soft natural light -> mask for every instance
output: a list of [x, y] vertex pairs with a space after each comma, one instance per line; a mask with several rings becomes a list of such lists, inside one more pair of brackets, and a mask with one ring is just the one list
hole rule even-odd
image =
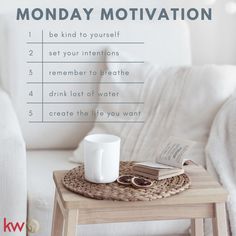
[[227, 3], [225, 7], [227, 13], [230, 14], [236, 14], [236, 1], [231, 1]]

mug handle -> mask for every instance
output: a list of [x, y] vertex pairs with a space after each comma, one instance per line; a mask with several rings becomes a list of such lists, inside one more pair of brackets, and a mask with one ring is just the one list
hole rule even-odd
[[94, 176], [97, 182], [101, 182], [103, 181], [102, 170], [102, 158], [104, 150], [100, 148], [96, 150], [95, 151], [95, 166], [99, 167], [95, 170]]

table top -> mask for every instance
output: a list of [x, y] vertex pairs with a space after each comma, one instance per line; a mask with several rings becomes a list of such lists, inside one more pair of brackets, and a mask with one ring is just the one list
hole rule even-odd
[[224, 202], [227, 200], [228, 194], [226, 190], [202, 167], [194, 164], [191, 164], [184, 167], [186, 173], [189, 177], [191, 181], [191, 188], [181, 193], [167, 198], [150, 201], [124, 202], [120, 201], [98, 200], [87, 198], [80, 195], [74, 193], [68, 190], [64, 187], [62, 183], [62, 179], [67, 171], [55, 171], [53, 174], [53, 178], [60, 198], [63, 205], [65, 209], [100, 209], [106, 207], [106, 208], [121, 207], [130, 206], [128, 207], [143, 206], [171, 205], [201, 204], [214, 203]]

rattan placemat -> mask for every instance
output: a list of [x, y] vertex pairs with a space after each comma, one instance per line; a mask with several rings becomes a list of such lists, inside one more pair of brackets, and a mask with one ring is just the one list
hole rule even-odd
[[[149, 201], [168, 197], [179, 193], [189, 188], [190, 186], [190, 179], [186, 174], [182, 174], [178, 176], [169, 178], [162, 180], [154, 181], [154, 184], [150, 188], [144, 189], [139, 189], [129, 186], [125, 186], [121, 185], [116, 182], [111, 183], [107, 184], [97, 184], [89, 182], [84, 179], [84, 169], [83, 165], [70, 170], [66, 173], [62, 181], [64, 186], [71, 191], [90, 198], [102, 200], [132, 201]], [[120, 167], [120, 175], [132, 174], [132, 168], [133, 162], [121, 162]]]

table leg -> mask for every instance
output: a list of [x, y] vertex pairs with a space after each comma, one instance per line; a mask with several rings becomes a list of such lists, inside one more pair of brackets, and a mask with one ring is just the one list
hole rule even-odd
[[213, 230], [214, 236], [226, 236], [228, 235], [227, 224], [227, 219], [226, 214], [225, 203], [215, 203], [215, 218], [212, 219], [213, 223]]
[[64, 236], [76, 236], [76, 228], [78, 220], [77, 221], [78, 215], [78, 211], [76, 210], [68, 210], [65, 220], [64, 232]]
[[55, 194], [54, 203], [53, 215], [52, 226], [51, 236], [62, 236], [63, 224], [63, 217], [60, 207], [58, 203], [58, 195], [56, 190]]
[[204, 236], [203, 225], [203, 219], [201, 218], [194, 218], [196, 219], [191, 219], [191, 236]]

